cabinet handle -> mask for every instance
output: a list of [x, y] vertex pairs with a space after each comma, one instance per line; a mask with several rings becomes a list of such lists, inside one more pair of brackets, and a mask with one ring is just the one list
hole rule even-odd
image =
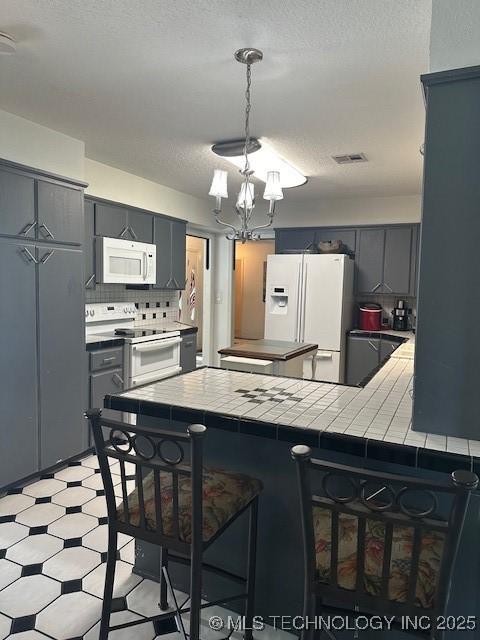
[[378, 349], [374, 343], [372, 343], [369, 339], [368, 343], [374, 350], [378, 352]]
[[20, 232], [20, 235], [24, 235], [25, 236], [36, 226], [37, 222], [35, 221], [33, 221], [25, 226]]
[[130, 225], [127, 226], [128, 230], [134, 240], [137, 240], [138, 238], [135, 232]]
[[[46, 224], [42, 223], [39, 228], [41, 230], [43, 229], [46, 233], [46, 237], [50, 237], [51, 239], [55, 239], [55, 238], [53, 234], [49, 229]], [[42, 235], [44, 235], [45, 237], [45, 235], [42, 231]]]
[[193, 341], [187, 341], [189, 342], [184, 342], [184, 347], [189, 347], [193, 346]]
[[370, 292], [374, 292], [381, 286], [382, 282], [380, 282], [370, 290], [372, 291]]
[[119, 235], [119, 237], [123, 237], [127, 230], [128, 230], [128, 226], [125, 226], [122, 230]]
[[54, 250], [51, 250], [45, 254], [44, 255], [41, 259], [40, 261], [43, 265], [44, 264], [52, 257], [55, 252]]
[[384, 286], [388, 288], [390, 292], [393, 292], [393, 290], [386, 282], [382, 283], [384, 284]]
[[95, 274], [92, 274], [85, 283], [85, 287], [88, 287], [94, 279], [95, 278]]
[[110, 362], [115, 361], [116, 357], [114, 356], [110, 357], [107, 357], [103, 359], [102, 363], [105, 364], [109, 363]]
[[22, 247], [22, 251], [27, 257], [27, 259], [35, 264], [38, 264], [38, 260], [35, 257], [29, 250], [28, 248], [24, 247], [23, 249]]
[[121, 377], [121, 376], [115, 373], [112, 377], [112, 381], [118, 386], [119, 386], [123, 387], [124, 383], [124, 381]]

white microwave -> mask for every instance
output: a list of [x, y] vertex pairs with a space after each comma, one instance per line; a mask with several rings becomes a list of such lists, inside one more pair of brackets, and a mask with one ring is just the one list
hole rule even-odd
[[156, 284], [156, 245], [115, 238], [99, 237], [96, 241], [96, 280], [100, 283], [143, 284]]

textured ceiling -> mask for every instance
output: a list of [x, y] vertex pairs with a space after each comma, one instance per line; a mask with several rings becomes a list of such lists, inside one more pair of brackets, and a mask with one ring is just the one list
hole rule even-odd
[[[256, 46], [264, 50], [264, 61], [253, 68], [252, 134], [267, 139], [279, 153], [310, 177], [308, 184], [289, 193], [290, 200], [338, 197], [408, 194], [420, 192], [421, 158], [417, 150], [423, 138], [424, 110], [418, 76], [427, 70], [431, 7], [431, 0], [241, 0], [81, 0], [0, 0], [0, 30], [10, 33], [19, 42], [16, 56], [0, 58], [0, 108], [86, 141], [86, 156], [201, 197], [208, 191], [212, 169], [229, 166], [211, 154], [209, 144], [242, 135], [244, 79], [245, 68], [234, 61], [233, 52], [241, 46]], [[364, 151], [370, 163], [338, 167], [330, 155]]]

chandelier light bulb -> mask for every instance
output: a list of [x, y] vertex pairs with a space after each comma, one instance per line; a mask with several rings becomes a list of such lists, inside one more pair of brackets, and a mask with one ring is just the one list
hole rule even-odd
[[263, 198], [270, 201], [275, 201], [283, 199], [283, 193], [281, 185], [280, 176], [280, 172], [276, 171], [267, 171], [267, 179]]
[[215, 169], [209, 193], [209, 195], [218, 198], [228, 198], [227, 181], [228, 175], [227, 171]]
[[244, 181], [241, 186], [238, 196], [237, 201], [237, 207], [241, 209], [251, 210], [254, 205], [254, 184], [249, 181]]

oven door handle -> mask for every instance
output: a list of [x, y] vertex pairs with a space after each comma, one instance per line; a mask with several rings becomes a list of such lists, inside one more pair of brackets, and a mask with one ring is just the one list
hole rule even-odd
[[144, 374], [131, 378], [131, 388], [141, 385], [148, 384], [152, 382], [158, 381], [165, 378], [176, 375], [182, 372], [182, 367], [177, 366], [166, 369], [162, 372], [156, 371], [150, 375]]
[[175, 338], [160, 340], [156, 340], [152, 343], [145, 344], [133, 345], [133, 350], [140, 352], [146, 352], [158, 350], [162, 350], [181, 342], [181, 337], [175, 337]]

